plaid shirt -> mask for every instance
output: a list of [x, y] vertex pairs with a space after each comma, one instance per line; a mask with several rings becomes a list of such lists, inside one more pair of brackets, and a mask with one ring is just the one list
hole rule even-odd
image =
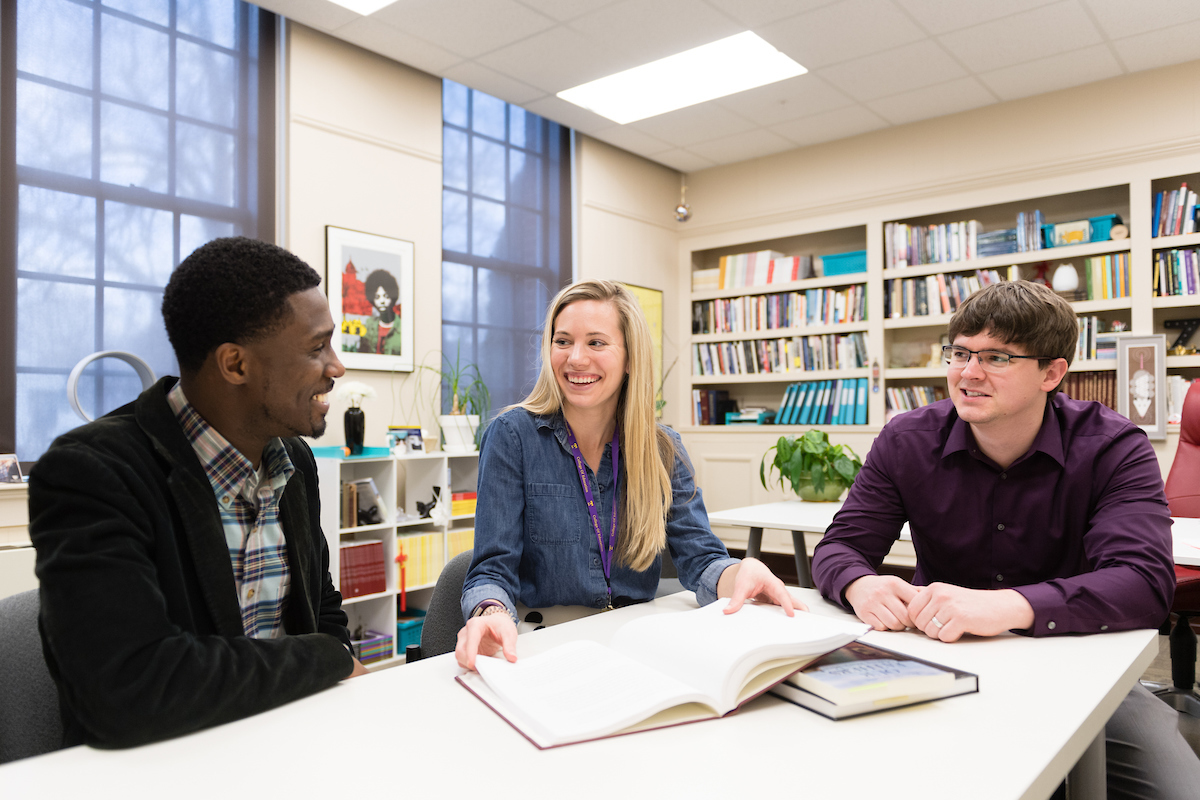
[[284, 533], [278, 518], [279, 502], [284, 488], [295, 469], [281, 441], [273, 438], [264, 450], [261, 469], [256, 472], [250, 461], [204, 420], [187, 401], [179, 382], [175, 384], [167, 399], [200, 461], [214, 491], [232, 564], [245, 635], [252, 638], [277, 638], [283, 636], [282, 617], [290, 587], [290, 578]]

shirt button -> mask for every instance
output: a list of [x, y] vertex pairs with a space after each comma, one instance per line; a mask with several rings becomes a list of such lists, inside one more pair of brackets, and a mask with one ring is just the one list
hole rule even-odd
[[231, 497], [228, 495], [226, 495], [221, 498], [223, 504], [227, 505], [231, 503]]
[[1047, 628], [1050, 630], [1054, 630], [1056, 627], [1056, 623], [1053, 621], [1051, 621], [1047, 623]]
[[255, 590], [254, 588], [250, 588], [247, 592], [247, 599], [252, 599], [255, 595]]
[[1102, 625], [1100, 628], [1101, 631], [1106, 631], [1108, 630], [1108, 626], [1106, 625]]
[[998, 530], [1001, 531], [1005, 530], [1005, 525], [1003, 524], [998, 524], [997, 527]]
[[1002, 473], [1001, 472], [1000, 477], [1002, 480], [1007, 478], [1007, 474], [1006, 473]]
[[997, 582], [1003, 582], [1004, 578], [1005, 577], [1001, 574], [997, 574], [995, 578]]
[[599, 564], [599, 559], [593, 558], [592, 562], [592, 566], [598, 566]]

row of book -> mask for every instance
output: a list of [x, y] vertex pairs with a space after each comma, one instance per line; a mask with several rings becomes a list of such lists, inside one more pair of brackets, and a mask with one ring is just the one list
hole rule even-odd
[[1104, 324], [1098, 316], [1092, 315], [1082, 315], [1077, 318], [1079, 329], [1079, 335], [1075, 360], [1116, 360], [1116, 337], [1103, 331]]
[[692, 390], [692, 425], [726, 425], [726, 414], [735, 412], [739, 409], [737, 402], [730, 399], [728, 390], [708, 389], [697, 389]]
[[1093, 300], [1123, 298], [1130, 296], [1130, 254], [1125, 252], [1084, 258], [1084, 277], [1086, 289], [1086, 299]]
[[860, 368], [868, 364], [865, 334], [860, 332], [845, 334], [831, 334], [772, 339], [747, 340], [735, 342], [697, 343], [692, 345], [692, 374], [697, 376], [763, 374], [786, 372]]
[[857, 284], [842, 288], [819, 289], [693, 302], [692, 334], [727, 333], [740, 333], [809, 326], [837, 324], [867, 320], [866, 289], [865, 284]]
[[887, 388], [885, 393], [886, 399], [887, 419], [891, 419], [894, 415], [918, 408], [946, 398], [946, 391], [944, 387], [936, 386], [901, 386]]
[[954, 312], [965, 299], [986, 285], [1002, 282], [1004, 278], [997, 269], [977, 270], [973, 273], [941, 273], [917, 278], [895, 279], [885, 281], [885, 317], [894, 318], [921, 316]]
[[1026, 252], [1042, 250], [1044, 246], [1043, 227], [1046, 221], [1043, 214], [1039, 209], [1030, 213], [1022, 212], [1017, 213], [1016, 236], [1017, 252]]
[[474, 515], [476, 508], [477, 496], [477, 492], [456, 492], [451, 494], [451, 512], [452, 516]]
[[1185, 234], [1197, 232], [1197, 193], [1188, 189], [1185, 181], [1178, 190], [1166, 191], [1156, 193], [1154, 198], [1152, 228], [1154, 237]]
[[397, 547], [399, 555], [404, 557], [402, 561], [398, 556], [398, 564], [405, 573], [401, 583], [408, 588], [431, 585], [435, 583], [444, 566], [443, 535], [440, 531], [402, 535], [397, 538]]
[[451, 559], [462, 553], [473, 549], [475, 528], [459, 528], [451, 529], [447, 534], [447, 547], [448, 551], [447, 558]]
[[1154, 296], [1200, 295], [1200, 248], [1185, 248], [1157, 251], [1154, 255]]
[[693, 291], [718, 290], [765, 286], [796, 281], [814, 276], [814, 264], [812, 255], [790, 256], [771, 250], [721, 256], [717, 267], [692, 271]]
[[1068, 373], [1058, 388], [1071, 399], [1099, 402], [1116, 411], [1116, 376], [1114, 371], [1093, 371], [1089, 372]]
[[787, 425], [792, 424], [806, 425], [811, 424], [862, 425], [867, 423], [868, 378], [849, 378], [817, 381], [807, 381], [790, 384], [785, 390], [779, 409], [775, 417], [775, 424]]
[[381, 540], [367, 540], [363, 541], [344, 541], [339, 545], [339, 589], [344, 599], [385, 592], [387, 585], [384, 546]]
[[933, 225], [911, 225], [904, 223], [885, 223], [885, 264], [887, 268], [901, 268], [909, 266], [960, 261], [978, 257], [978, 238], [980, 234], [980, 224], [975, 220]]

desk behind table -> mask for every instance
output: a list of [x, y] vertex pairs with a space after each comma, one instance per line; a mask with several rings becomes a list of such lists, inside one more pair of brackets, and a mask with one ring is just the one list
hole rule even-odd
[[[868, 633], [865, 641], [974, 672], [980, 676], [980, 693], [837, 722], [766, 695], [729, 718], [540, 751], [452, 679], [459, 671], [450, 654], [354, 679], [320, 694], [255, 717], [166, 742], [123, 751], [76, 748], [0, 767], [0, 793], [8, 800], [55, 797], [202, 798], [249, 794], [302, 798], [366, 793], [398, 797], [574, 797], [611, 799], [615, 794], [642, 797], [794, 796], [931, 800], [1046, 798], [1102, 732], [1105, 722], [1157, 652], [1154, 630], [1088, 636], [1033, 639], [1010, 635], [945, 644], [916, 633]], [[518, 656], [526, 657], [566, 641], [583, 638], [606, 642], [621, 623], [643, 614], [670, 613], [694, 607], [693, 595], [683, 593], [518, 636]], [[811, 590], [795, 590], [818, 614], [843, 615]]]

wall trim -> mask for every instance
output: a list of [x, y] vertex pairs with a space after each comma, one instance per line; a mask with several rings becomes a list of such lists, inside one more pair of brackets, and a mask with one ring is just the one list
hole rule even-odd
[[302, 115], [296, 114], [290, 118], [293, 123], [305, 126], [341, 137], [358, 141], [413, 157], [423, 159], [440, 165], [442, 161], [441, 153], [433, 153], [404, 145], [394, 141], [368, 135], [355, 130]]
[[636, 213], [621, 208], [590, 200], [582, 202], [583, 207], [590, 208], [603, 212], [679, 234], [678, 223], [674, 225], [649, 219]]

